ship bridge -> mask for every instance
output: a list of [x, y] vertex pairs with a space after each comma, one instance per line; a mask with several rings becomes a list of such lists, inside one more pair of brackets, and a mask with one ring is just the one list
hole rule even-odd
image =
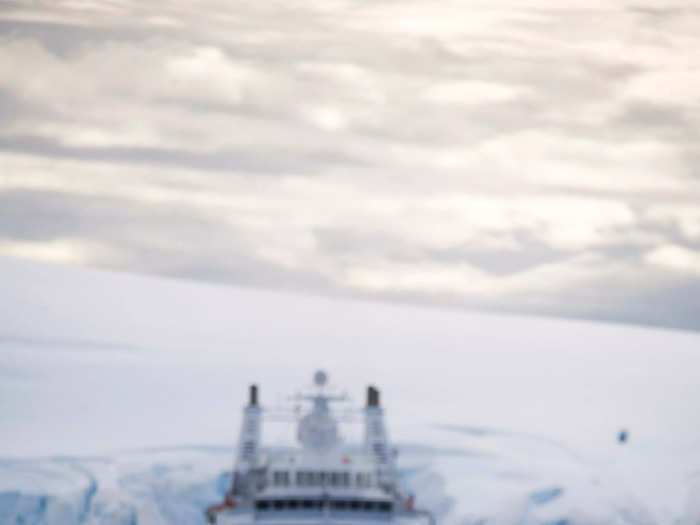
[[321, 370], [314, 375], [315, 393], [296, 396], [296, 400], [309, 402], [312, 408], [298, 419], [297, 437], [302, 447], [291, 450], [264, 450], [261, 446], [261, 409], [258, 403], [258, 387], [251, 387], [250, 402], [245, 409], [233, 483], [224, 504], [210, 508], [206, 513], [211, 523], [251, 525], [257, 521], [273, 522], [277, 525], [323, 524], [342, 523], [346, 525], [383, 523], [387, 522], [423, 525], [432, 522], [427, 514], [413, 510], [413, 497], [402, 495], [398, 488], [394, 468], [395, 455], [389, 444], [379, 400], [379, 391], [373, 387], [367, 389], [367, 403], [364, 411], [365, 440], [360, 446], [344, 444], [339, 434], [337, 421], [330, 409], [330, 403], [346, 400], [346, 396], [329, 393], [326, 387], [327, 375]]

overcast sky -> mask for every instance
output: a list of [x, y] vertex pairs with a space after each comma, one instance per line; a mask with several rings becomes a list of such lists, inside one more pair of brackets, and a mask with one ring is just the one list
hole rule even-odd
[[529, 1], [406, 1], [384, 0], [260, 1], [0, 0], [0, 254], [171, 276], [323, 293], [700, 329], [700, 10], [669, 1]]

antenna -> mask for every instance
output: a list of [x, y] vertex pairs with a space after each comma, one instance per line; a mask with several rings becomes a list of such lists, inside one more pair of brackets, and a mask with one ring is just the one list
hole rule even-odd
[[369, 386], [367, 389], [367, 407], [378, 407], [380, 403], [379, 402], [379, 390], [373, 386]]
[[249, 386], [249, 405], [252, 406], [256, 406], [258, 403], [258, 389], [257, 385], [253, 384]]

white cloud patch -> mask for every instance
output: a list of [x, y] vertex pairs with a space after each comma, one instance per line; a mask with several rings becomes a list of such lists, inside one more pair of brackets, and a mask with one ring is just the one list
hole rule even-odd
[[82, 239], [68, 238], [56, 238], [49, 241], [14, 241], [0, 240], [0, 254], [15, 257], [65, 264], [97, 265], [107, 263], [114, 263], [114, 256], [103, 246]]
[[480, 81], [464, 81], [462, 82], [444, 83], [435, 85], [430, 87], [425, 91], [423, 96], [427, 101], [439, 104], [470, 105], [475, 105], [493, 102], [500, 102], [510, 100], [515, 98], [522, 92], [516, 87]]
[[663, 245], [651, 251], [645, 255], [645, 261], [649, 264], [673, 271], [685, 273], [696, 276], [700, 276], [700, 250], [694, 250], [675, 245]]
[[206, 46], [193, 49], [186, 55], [174, 57], [167, 60], [165, 69], [169, 77], [167, 81], [172, 85], [173, 89], [184, 94], [195, 94], [197, 99], [211, 100], [223, 102], [239, 103], [242, 99], [244, 87], [254, 74], [251, 69], [241, 64], [235, 64], [225, 56], [220, 48]]
[[344, 129], [347, 125], [347, 117], [337, 108], [320, 106], [322, 107], [312, 107], [308, 108], [303, 112], [310, 121], [313, 124], [326, 131], [338, 131]]

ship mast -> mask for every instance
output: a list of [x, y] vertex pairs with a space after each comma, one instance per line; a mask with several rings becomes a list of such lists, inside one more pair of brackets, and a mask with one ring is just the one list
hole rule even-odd
[[243, 415], [233, 476], [232, 493], [239, 494], [250, 490], [253, 472], [258, 466], [258, 451], [260, 447], [261, 437], [261, 408], [258, 402], [258, 389], [256, 384], [249, 387], [249, 404], [243, 408]]
[[327, 375], [324, 371], [320, 370], [314, 374], [314, 380], [317, 390], [316, 394], [301, 396], [299, 398], [313, 402], [312, 410], [299, 420], [297, 435], [300, 442], [306, 450], [313, 450], [318, 452], [330, 449], [340, 442], [337, 423], [330, 412], [329, 403], [333, 401], [340, 401], [345, 400], [345, 396], [330, 395], [325, 392], [324, 388], [328, 379]]
[[378, 389], [373, 386], [369, 386], [367, 390], [367, 401], [365, 409], [365, 436], [364, 445], [366, 452], [374, 457], [378, 467], [378, 475], [380, 484], [390, 487], [394, 486], [394, 454], [391, 448], [384, 422], [384, 417], [383, 410], [380, 406], [380, 393]]

